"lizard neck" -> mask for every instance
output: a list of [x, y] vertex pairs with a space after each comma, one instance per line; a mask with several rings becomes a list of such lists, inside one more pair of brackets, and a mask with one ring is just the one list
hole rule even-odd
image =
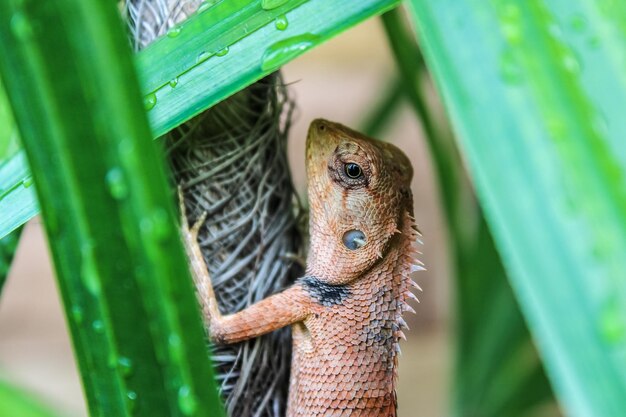
[[[407, 212], [403, 217], [400, 232], [395, 235], [385, 256], [361, 277], [350, 284], [348, 289], [354, 296], [354, 303], [367, 306], [369, 313], [366, 340], [368, 345], [382, 353], [381, 359], [385, 364], [386, 371], [380, 382], [384, 382], [383, 386], [395, 403], [395, 389], [397, 377], [397, 359], [400, 348], [399, 344], [400, 338], [405, 338], [402, 328], [408, 328], [402, 316], [405, 311], [416, 312], [408, 303], [409, 299], [416, 299], [411, 290], [418, 287], [409, 276], [412, 272], [423, 269], [422, 264], [417, 258], [420, 253], [417, 249], [417, 245], [421, 243], [418, 231], [411, 215]], [[374, 341], [370, 346], [370, 340]]]

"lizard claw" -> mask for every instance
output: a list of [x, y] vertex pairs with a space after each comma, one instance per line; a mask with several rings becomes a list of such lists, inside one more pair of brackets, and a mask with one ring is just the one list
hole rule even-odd
[[180, 215], [181, 227], [184, 233], [189, 236], [189, 238], [192, 242], [196, 241], [198, 236], [199, 230], [206, 220], [208, 212], [207, 214], [206, 210], [195, 222], [190, 229], [186, 211], [186, 207], [184, 203], [184, 196], [181, 184], [177, 188], [178, 192], [179, 207]]
[[186, 208], [184, 202], [184, 196], [182, 188], [182, 185], [179, 184], [177, 187], [178, 200], [179, 206], [179, 211], [181, 226], [184, 231], [188, 231], [189, 230], [188, 223], [186, 215]]
[[196, 221], [192, 227], [189, 232], [191, 234], [194, 239], [197, 239], [199, 231], [199, 230], [206, 220], [208, 214], [205, 210], [201, 215]]

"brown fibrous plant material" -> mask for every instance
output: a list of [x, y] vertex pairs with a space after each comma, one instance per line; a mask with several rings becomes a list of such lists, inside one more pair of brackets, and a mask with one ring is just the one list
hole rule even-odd
[[[172, 171], [173, 182], [183, 188], [188, 216], [192, 222], [204, 212], [208, 213], [207, 220], [200, 232], [199, 239], [222, 312], [229, 313], [236, 312], [286, 287], [302, 273], [302, 241], [299, 229], [301, 211], [291, 180], [287, 157], [287, 136], [294, 106], [279, 74], [274, 73], [201, 114], [167, 134], [164, 143]], [[212, 359], [217, 368], [219, 384], [228, 414], [233, 417], [279, 417], [285, 414], [292, 343], [287, 329], [257, 339], [235, 345], [212, 347]], [[195, 11], [201, 2], [195, 0], [125, 0], [124, 8], [129, 24], [131, 41], [135, 49], [141, 49]]]

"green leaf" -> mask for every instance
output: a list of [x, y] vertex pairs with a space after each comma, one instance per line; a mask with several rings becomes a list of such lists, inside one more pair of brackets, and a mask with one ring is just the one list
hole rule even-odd
[[[7, 0], [0, 3], [0, 70], [35, 180], [67, 317], [91, 416], [218, 416], [222, 415], [186, 257], [183, 252], [161, 157], [152, 141], [127, 40], [114, 3], [106, 0]], [[47, 30], [52, 22], [55, 30]]]
[[0, 216], [0, 228], [8, 229], [10, 233], [0, 239], [0, 295], [10, 269], [22, 229], [13, 230], [30, 218], [25, 215], [25, 208], [11, 203], [10, 198], [3, 198], [8, 191], [6, 184], [17, 184], [23, 187], [32, 183], [30, 176], [10, 171], [14, 168], [25, 167], [24, 161], [20, 164], [12, 163], [7, 159], [18, 151], [18, 137], [17, 130], [3, 84], [0, 78], [0, 213], [7, 213], [11, 210], [15, 210], [15, 216]]
[[0, 163], [0, 211], [3, 215], [0, 218], [0, 239], [4, 237], [25, 223], [40, 212], [27, 160], [22, 150], [21, 151], [1, 162]]
[[19, 148], [19, 139], [17, 130], [15, 126], [9, 103], [8, 103], [2, 82], [0, 78], [0, 162], [16, 153]]
[[21, 232], [21, 229], [18, 229], [1, 239], [0, 240], [0, 295], [1, 295], [3, 286], [5, 282], [9, 272], [11, 265], [19, 240]]
[[[456, 416], [514, 416], [527, 415], [537, 405], [552, 399], [552, 393], [535, 349], [508, 282], [506, 275], [481, 211], [476, 205], [460, 156], [446, 123], [434, 117], [440, 110], [426, 97], [428, 93], [422, 86], [428, 77], [421, 54], [397, 9], [382, 15], [383, 23], [404, 82], [403, 89], [424, 128], [427, 144], [433, 157], [434, 167], [447, 223], [454, 270], [455, 298], [453, 309], [455, 320], [456, 352], [453, 407]], [[484, 302], [487, 294], [489, 302]]]
[[[399, 0], [346, 0], [288, 1], [275, 9], [265, 10], [261, 7], [262, 1], [239, 0], [219, 2], [193, 17], [174, 30], [139, 53], [138, 60], [139, 73], [150, 104], [149, 118], [155, 136], [160, 136], [188, 119], [263, 77], [303, 53], [371, 16], [381, 13], [397, 5]], [[282, 31], [278, 19], [288, 24]]]
[[583, 0], [524, 1], [501, 0], [487, 2], [478, 0], [426, 2], [411, 0], [412, 11], [428, 65], [436, 79], [458, 133], [483, 207], [520, 305], [537, 342], [553, 386], [569, 416], [620, 416], [626, 407], [626, 285], [624, 271], [626, 267], [626, 147], [622, 146], [626, 130], [623, 105], [626, 100], [626, 79], [623, 68], [626, 43], [625, 4], [618, 2]]
[[[138, 54], [136, 61], [143, 90], [144, 99], [154, 137], [160, 136], [208, 108], [265, 76], [305, 52], [366, 19], [396, 6], [400, 0], [323, 0], [309, 1], [297, 0], [273, 2], [279, 6], [262, 8], [262, 0], [225, 0], [208, 7], [212, 2], [205, 2], [200, 13], [192, 17]], [[9, 203], [31, 208], [16, 218], [9, 207], [5, 221], [7, 226], [0, 224], [0, 238], [29, 218], [38, 214], [31, 195], [18, 187], [16, 181], [7, 184]]]
[[54, 417], [58, 415], [38, 403], [33, 397], [33, 396], [18, 389], [8, 384], [7, 382], [0, 380], [0, 415], [5, 416], [28, 417]]

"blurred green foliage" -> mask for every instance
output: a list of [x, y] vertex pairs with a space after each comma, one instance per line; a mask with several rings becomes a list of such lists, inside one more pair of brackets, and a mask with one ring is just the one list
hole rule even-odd
[[[626, 295], [626, 149], [623, 145], [626, 121], [622, 114], [626, 95], [623, 59], [626, 43], [624, 25], [625, 3], [589, 0], [512, 1], [502, 0], [486, 2], [479, 0], [425, 2], [411, 0], [411, 9], [423, 50], [453, 122], [479, 198], [517, 298], [540, 351], [557, 396], [569, 416], [621, 416], [626, 408]], [[484, 303], [492, 303], [491, 288], [484, 288]]]

